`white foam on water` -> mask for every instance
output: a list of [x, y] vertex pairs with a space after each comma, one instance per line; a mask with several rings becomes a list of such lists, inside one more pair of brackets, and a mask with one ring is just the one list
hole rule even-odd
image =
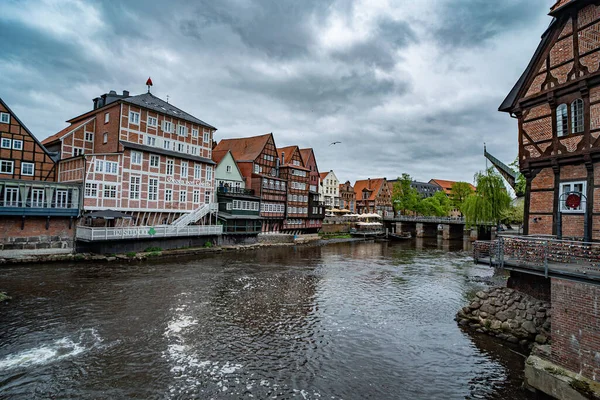
[[57, 340], [51, 343], [9, 355], [0, 360], [0, 370], [8, 370], [16, 368], [26, 368], [31, 366], [47, 364], [76, 356], [93, 348], [103, 341], [94, 328], [82, 331], [77, 339], [73, 340], [72, 338], [66, 337]]
[[166, 329], [165, 336], [169, 336], [174, 333], [179, 333], [186, 328], [198, 324], [198, 321], [193, 319], [188, 316], [181, 316], [180, 318], [172, 321], [168, 324]]

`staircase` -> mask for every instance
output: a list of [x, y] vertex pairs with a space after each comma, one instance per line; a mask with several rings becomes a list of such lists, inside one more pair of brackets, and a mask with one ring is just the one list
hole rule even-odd
[[190, 213], [184, 214], [172, 222], [171, 226], [180, 227], [187, 226], [194, 223], [211, 212], [216, 212], [218, 209], [218, 203], [209, 203], [202, 205], [198, 208]]

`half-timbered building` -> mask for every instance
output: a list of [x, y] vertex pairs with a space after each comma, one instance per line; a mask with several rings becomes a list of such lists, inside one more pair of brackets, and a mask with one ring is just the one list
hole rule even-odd
[[355, 214], [356, 210], [356, 194], [353, 187], [349, 180], [344, 183], [339, 185], [340, 201], [340, 208], [348, 210]]
[[284, 219], [286, 218], [287, 180], [280, 178], [280, 162], [272, 133], [263, 135], [244, 138], [222, 139], [213, 151], [220, 151], [229, 150], [233, 156], [245, 181], [246, 188], [251, 189], [260, 197], [261, 203], [260, 215], [263, 221], [262, 228], [263, 232], [277, 232], [282, 230]]
[[378, 178], [370, 179], [356, 181], [354, 188], [356, 199], [356, 209], [359, 214], [372, 213], [376, 213], [384, 217], [393, 217], [393, 210], [391, 198], [391, 191], [387, 182], [386, 178]]
[[81, 185], [59, 184], [55, 182], [57, 168], [53, 156], [37, 139], [4, 101], [0, 100], [0, 249], [20, 253], [45, 249], [50, 252], [72, 251], [74, 234], [74, 220], [79, 216], [81, 197]]
[[600, 2], [588, 0], [560, 0], [551, 9], [552, 22], [543, 35], [540, 43], [525, 71], [500, 107], [500, 111], [507, 112], [519, 122], [519, 168], [526, 178], [526, 191], [524, 232], [528, 234], [542, 234], [600, 240], [600, 23]]
[[322, 222], [325, 217], [325, 208], [322, 201], [320, 199], [319, 190], [319, 182], [320, 176], [316, 159], [314, 152], [312, 148], [306, 148], [304, 149], [300, 149], [300, 153], [305, 167], [309, 169], [309, 191], [308, 218], [314, 222], [317, 229], [322, 228]]
[[[119, 96], [113, 91], [93, 100], [93, 109], [67, 121], [70, 126], [42, 141], [49, 149], [58, 152], [60, 159], [56, 173], [58, 181], [84, 184], [83, 206], [86, 218], [81, 220], [78, 238], [88, 241], [138, 237], [150, 238], [155, 235], [176, 236], [218, 234], [219, 228], [213, 215], [217, 210], [214, 193], [214, 162], [211, 158], [213, 134], [216, 128], [167, 102], [155, 96], [149, 91], [132, 97], [126, 90]], [[109, 221], [103, 221], [103, 211], [110, 210], [119, 212], [124, 218], [116, 218], [112, 213]]]

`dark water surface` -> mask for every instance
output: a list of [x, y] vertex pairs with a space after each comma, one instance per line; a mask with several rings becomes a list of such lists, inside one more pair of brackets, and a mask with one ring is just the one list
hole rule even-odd
[[414, 243], [348, 243], [323, 246], [272, 249], [209, 255], [193, 259], [159, 260], [141, 264], [54, 264], [0, 268], [0, 288], [15, 299], [0, 305], [0, 398], [145, 399], [290, 399], [526, 399], [520, 387], [524, 358], [486, 337], [473, 337], [461, 331], [453, 320], [456, 311], [466, 303], [469, 295], [485, 286], [481, 279], [492, 275], [490, 268], [473, 265], [469, 253], [434, 244], [416, 249]]

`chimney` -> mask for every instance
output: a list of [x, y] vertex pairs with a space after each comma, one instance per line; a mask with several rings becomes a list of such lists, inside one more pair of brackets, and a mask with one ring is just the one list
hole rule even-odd
[[123, 90], [123, 98], [126, 98], [130, 96], [130, 95], [129, 91], [125, 90]]
[[368, 178], [368, 184], [367, 188], [370, 189], [371, 187], [371, 180], [372, 179]]
[[282, 165], [285, 165], [285, 154], [283, 151], [281, 154], [281, 161]]

